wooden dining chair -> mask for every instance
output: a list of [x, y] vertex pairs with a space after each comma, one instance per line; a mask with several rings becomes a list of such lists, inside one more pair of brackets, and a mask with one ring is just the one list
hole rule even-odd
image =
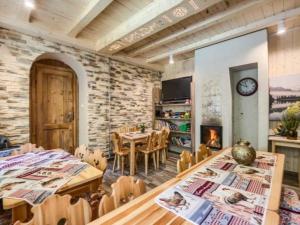
[[88, 150], [86, 146], [85, 145], [81, 145], [75, 149], [74, 156], [81, 160], [82, 162], [86, 162], [88, 158]]
[[118, 178], [116, 182], [111, 185], [112, 189], [112, 194], [114, 201], [115, 208], [117, 208], [126, 203], [132, 200], [145, 193], [146, 191], [145, 182], [144, 184], [143, 180], [138, 179], [136, 182], [134, 179], [134, 177], [130, 176], [122, 176]]
[[193, 165], [194, 165], [194, 160], [195, 162], [193, 154], [189, 151], [183, 150], [180, 155], [180, 159], [178, 160], [177, 161], [177, 172], [180, 173], [189, 168]]
[[102, 171], [103, 172], [105, 172], [106, 169], [108, 164], [107, 162], [107, 158], [104, 156], [104, 152], [99, 149], [94, 150], [90, 150], [84, 145], [82, 145], [77, 148], [76, 149], [74, 155], [78, 158], [83, 162], [85, 162], [98, 169]]
[[20, 146], [20, 149], [18, 149], [14, 150], [11, 154], [13, 156], [17, 155], [24, 154], [31, 152], [36, 152], [44, 150], [44, 148], [40, 146], [41, 147], [37, 147], [36, 144], [28, 143], [25, 144]]
[[88, 150], [86, 162], [88, 163], [94, 167], [98, 169], [104, 173], [106, 170], [108, 163], [107, 164], [107, 159], [104, 155], [104, 152], [99, 149], [95, 149], [97, 150]]
[[198, 163], [212, 155], [212, 153], [211, 149], [204, 144], [200, 144], [198, 152], [197, 150], [195, 155], [196, 161], [196, 163]]
[[114, 200], [114, 196], [113, 194], [110, 196], [106, 195], [102, 196], [102, 198], [100, 202], [98, 212], [98, 216], [100, 217], [112, 211], [116, 208], [115, 205]]
[[146, 144], [145, 145], [137, 146], [136, 149], [137, 152], [140, 152], [144, 154], [145, 166], [145, 174], [147, 177], [148, 173], [148, 168], [149, 156], [152, 157], [155, 170], [157, 169], [157, 162], [156, 164], [157, 154], [156, 156], [158, 149], [159, 151], [158, 144], [158, 136], [156, 132], [154, 130], [147, 138]]
[[136, 126], [132, 126], [130, 127], [129, 128], [129, 132], [135, 132], [139, 131], [139, 128]]
[[63, 224], [74, 225], [84, 225], [91, 222], [92, 216], [91, 209], [87, 201], [81, 198], [74, 204], [71, 204], [71, 196], [69, 195], [59, 196], [61, 195], [51, 195], [42, 203], [33, 207], [31, 211], [33, 215], [32, 219], [26, 223], [22, 223], [19, 221], [16, 222], [15, 225], [42, 225], [40, 224], [51, 225]]
[[125, 157], [128, 157], [129, 155], [130, 150], [128, 147], [124, 146], [123, 147], [123, 142], [121, 137], [120, 136], [117, 132], [114, 132], [112, 135], [112, 137], [113, 151], [115, 155], [114, 159], [113, 168], [113, 173], [115, 170], [115, 168], [117, 161], [121, 160], [121, 173], [123, 176], [124, 172], [124, 165]]
[[168, 150], [169, 142], [170, 132], [171, 132], [169, 128], [167, 127], [163, 127], [162, 130], [165, 130], [167, 135], [166, 138], [165, 147], [164, 151], [165, 157], [164, 155], [165, 159], [166, 160], [168, 156]]
[[167, 154], [167, 150], [168, 146], [167, 142], [169, 137], [169, 134], [167, 130], [163, 128], [159, 134], [158, 135], [158, 145], [157, 158], [156, 163], [157, 161], [157, 167], [159, 168], [160, 159], [161, 157], [161, 162], [164, 163], [166, 162]]

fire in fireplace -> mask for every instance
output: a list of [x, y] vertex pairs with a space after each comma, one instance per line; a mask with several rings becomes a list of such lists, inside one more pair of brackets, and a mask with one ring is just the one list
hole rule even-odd
[[206, 144], [206, 146], [216, 150], [218, 150], [222, 149], [222, 126], [208, 125], [201, 125], [200, 130], [201, 130], [200, 141], [201, 144]]

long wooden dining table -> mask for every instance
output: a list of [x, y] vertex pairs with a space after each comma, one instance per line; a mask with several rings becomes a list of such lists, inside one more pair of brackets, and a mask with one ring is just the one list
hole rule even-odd
[[[103, 172], [99, 170], [92, 166], [88, 165], [85, 169], [75, 176], [67, 183], [60, 188], [56, 193], [62, 195], [66, 194], [75, 195], [86, 192], [96, 192], [100, 185], [101, 179], [103, 176]], [[12, 221], [13, 223], [17, 221], [23, 221], [27, 219], [30, 215], [30, 210], [32, 206], [27, 203], [26, 201], [18, 199], [4, 198], [3, 201], [3, 209], [8, 211], [8, 209], [12, 210]]]
[[[128, 224], [135, 225], [139, 224], [156, 225], [160, 224], [177, 225], [181, 224], [188, 225], [192, 223], [159, 206], [155, 201], [156, 197], [167, 189], [177, 184], [188, 177], [192, 175], [195, 171], [204, 166], [211, 160], [223, 151], [217, 153], [195, 165], [189, 169], [179, 174], [174, 178], [155, 188], [145, 194], [122, 206], [96, 220], [87, 225], [121, 225]], [[284, 154], [272, 153], [277, 156], [277, 159], [274, 174], [271, 183], [271, 191], [267, 207], [265, 223], [264, 225], [279, 225], [280, 220], [278, 212], [279, 210], [284, 164]]]

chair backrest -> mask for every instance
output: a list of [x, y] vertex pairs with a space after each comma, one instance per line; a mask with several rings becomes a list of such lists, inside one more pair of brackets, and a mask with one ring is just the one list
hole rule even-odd
[[36, 147], [36, 144], [28, 143], [25, 144], [20, 146], [20, 149], [16, 150], [14, 150], [11, 154], [12, 156], [17, 155], [24, 154], [30, 152], [35, 152], [44, 150], [44, 148], [40, 146], [41, 147]]
[[117, 181], [111, 185], [114, 195], [114, 200], [115, 206], [116, 208], [122, 205], [123, 204], [128, 202], [145, 193], [146, 189], [145, 185], [143, 181], [139, 179], [135, 182], [134, 177], [130, 176], [120, 176]]
[[65, 220], [65, 223], [69, 225], [84, 225], [90, 222], [92, 218], [92, 212], [88, 202], [81, 198], [74, 204], [70, 203], [71, 199], [71, 195], [66, 195], [62, 196], [58, 195], [51, 195], [42, 203], [33, 207], [31, 211], [33, 214], [33, 218], [27, 223], [16, 222], [15, 225], [38, 225], [42, 224], [57, 225], [60, 221]]
[[87, 163], [96, 168], [104, 172], [105, 172], [106, 169], [108, 164], [107, 161], [107, 159], [102, 151], [98, 149], [94, 150], [90, 150], [84, 145], [82, 145], [77, 148], [76, 149], [74, 155], [82, 161]]
[[79, 147], [75, 149], [75, 154], [74, 152], [75, 157], [79, 158], [82, 161], [86, 161], [88, 157], [88, 150], [86, 146], [84, 145], [80, 145]]
[[135, 132], [139, 130], [140, 129], [136, 126], [131, 126], [133, 127], [129, 127], [129, 132]]
[[165, 148], [166, 148], [169, 142], [170, 132], [171, 132], [169, 128], [167, 127], [163, 127], [162, 130], [165, 130], [167, 136], [166, 139], [166, 144]]
[[105, 157], [103, 152], [101, 150], [97, 149], [96, 150], [90, 151], [88, 151], [87, 160], [86, 162], [98, 169], [104, 172], [105, 172], [106, 169], [108, 164], [107, 162], [107, 158]]
[[152, 148], [152, 140], [155, 133], [153, 132], [147, 137], [146, 142], [146, 147], [147, 145], [146, 149], [148, 150]]
[[100, 217], [110, 212], [116, 208], [115, 206], [114, 199], [114, 194], [113, 194], [110, 196], [106, 195], [102, 196], [99, 206], [98, 212], [98, 216]]
[[166, 129], [162, 129], [160, 133], [159, 134], [159, 148], [161, 148], [161, 149], [166, 147], [167, 146], [167, 142], [168, 140], [169, 134]]
[[113, 151], [116, 153], [120, 153], [122, 150], [122, 139], [119, 134], [120, 133], [115, 132], [113, 134], [112, 132], [112, 137]]
[[204, 144], [200, 144], [199, 149], [200, 150], [196, 151], [196, 163], [200, 162], [206, 158], [212, 155], [212, 153], [211, 149]]
[[177, 172], [180, 173], [189, 168], [193, 165], [194, 165], [194, 158], [193, 154], [189, 151], [183, 150], [180, 155], [180, 158], [181, 159], [177, 160]]

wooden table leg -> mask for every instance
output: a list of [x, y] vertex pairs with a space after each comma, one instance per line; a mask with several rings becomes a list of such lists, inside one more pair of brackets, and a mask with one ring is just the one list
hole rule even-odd
[[31, 207], [27, 204], [24, 204], [20, 205], [16, 207], [12, 208], [12, 223], [16, 223], [14, 222], [19, 221], [23, 222], [26, 221], [27, 217], [28, 219], [30, 214], [30, 209]]
[[130, 141], [130, 175], [133, 176], [134, 176], [135, 172], [135, 143], [134, 141]]
[[274, 141], [272, 141], [272, 153], [275, 153], [276, 151], [276, 145]]

